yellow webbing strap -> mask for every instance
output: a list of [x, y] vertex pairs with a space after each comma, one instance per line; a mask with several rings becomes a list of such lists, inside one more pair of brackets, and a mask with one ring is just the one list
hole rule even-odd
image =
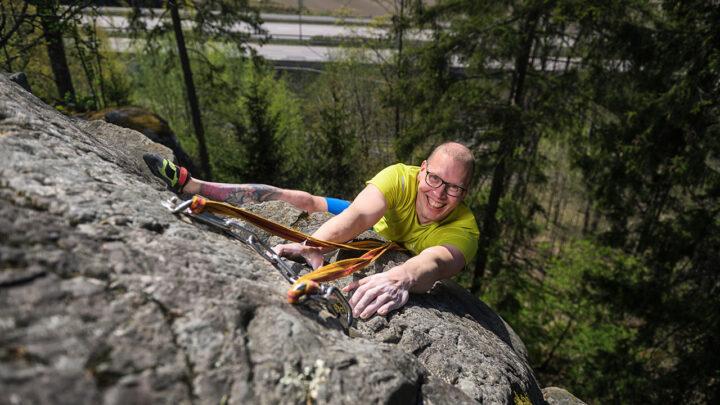
[[394, 242], [384, 243], [370, 240], [350, 242], [345, 244], [320, 240], [304, 233], [267, 219], [238, 207], [225, 203], [212, 200], [197, 195], [193, 197], [190, 209], [193, 213], [199, 213], [205, 210], [218, 214], [236, 218], [241, 218], [272, 234], [294, 242], [306, 242], [308, 246], [327, 247], [367, 252], [360, 257], [341, 260], [319, 268], [298, 278], [288, 292], [288, 302], [296, 303], [302, 295], [313, 293], [319, 289], [319, 282], [334, 280], [346, 276], [365, 267], [373, 262], [388, 250], [404, 249]]
[[370, 240], [357, 241], [343, 244], [334, 242], [320, 240], [304, 233], [267, 219], [238, 207], [225, 203], [212, 200], [201, 196], [194, 195], [190, 208], [193, 213], [199, 213], [205, 210], [230, 217], [237, 218], [241, 218], [266, 231], [276, 236], [282, 237], [287, 240], [300, 243], [305, 242], [308, 246], [319, 247], [328, 247], [359, 251], [368, 251], [386, 244], [378, 241]]
[[286, 295], [289, 303], [296, 303], [302, 295], [311, 293], [315, 291], [319, 288], [318, 282], [329, 281], [350, 275], [356, 271], [361, 269], [372, 263], [387, 251], [394, 249], [401, 249], [401, 247], [392, 241], [374, 249], [367, 252], [360, 257], [341, 260], [321, 267], [298, 278]]

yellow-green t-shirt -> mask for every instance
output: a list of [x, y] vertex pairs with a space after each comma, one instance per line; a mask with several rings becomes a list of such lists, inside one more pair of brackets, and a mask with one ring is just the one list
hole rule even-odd
[[432, 222], [425, 225], [420, 225], [416, 212], [416, 198], [418, 191], [418, 181], [417, 177], [421, 168], [417, 166], [409, 166], [400, 163], [387, 167], [366, 183], [378, 187], [385, 197], [387, 204], [387, 209], [384, 215], [374, 227], [375, 231], [386, 238], [399, 243], [415, 254], [419, 253], [429, 247], [441, 245], [452, 245], [463, 253], [467, 265], [476, 255], [479, 232], [474, 216], [464, 203], [459, 204], [442, 222]]

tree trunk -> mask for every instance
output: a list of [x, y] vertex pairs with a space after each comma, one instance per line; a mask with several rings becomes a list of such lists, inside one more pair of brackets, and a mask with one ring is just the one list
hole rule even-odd
[[498, 161], [493, 172], [493, 178], [483, 221], [481, 231], [476, 259], [475, 270], [472, 279], [471, 288], [472, 292], [476, 293], [480, 291], [481, 285], [480, 283], [485, 274], [485, 270], [487, 266], [487, 257], [490, 247], [499, 235], [496, 215], [499, 208], [499, 203], [505, 191], [506, 164], [506, 160], [512, 147], [510, 144], [509, 137], [504, 137], [501, 142]]
[[[400, 0], [400, 5], [399, 14], [393, 17], [396, 19], [395, 28], [396, 28], [397, 50], [397, 78], [396, 76], [398, 86], [403, 77], [403, 40], [403, 36], [405, 28], [404, 25], [404, 6], [405, 0]], [[401, 114], [399, 102], [396, 99], [394, 109], [395, 131], [395, 139], [399, 139], [401, 127]]]
[[[515, 146], [524, 136], [524, 128], [516, 116], [507, 116], [505, 120], [505, 126], [509, 131], [502, 139], [500, 143], [498, 161], [494, 169], [493, 178], [483, 221], [478, 247], [475, 270], [471, 282], [471, 292], [476, 293], [480, 292], [481, 286], [481, 281], [485, 275], [490, 248], [500, 235], [497, 220], [497, 213], [500, 201], [506, 192], [505, 187], [507, 172], [507, 159], [511, 158]], [[535, 40], [535, 33], [539, 18], [540, 8], [536, 7], [529, 12], [521, 29], [526, 33], [515, 60], [515, 68], [509, 101], [510, 106], [522, 109], [524, 108], [525, 83], [532, 47]]]
[[587, 199], [583, 216], [583, 220], [582, 233], [583, 235], [587, 235], [590, 227], [591, 216], [592, 212], [592, 201], [588, 195]]
[[[10, 40], [25, 22], [29, 18], [27, 13], [30, 2], [24, 1], [22, 6], [22, 10], [16, 12], [12, 3], [5, 4], [5, 2], [0, 3], [0, 20], [2, 28], [0, 38], [0, 48], [2, 48], [7, 56], [7, 50], [6, 48]], [[9, 29], [5, 29], [7, 23], [12, 16], [13, 24]], [[10, 63], [9, 58], [6, 58], [7, 63]], [[13, 71], [10, 68], [8, 72]]]
[[73, 39], [76, 53], [84, 73], [87, 84], [90, 91], [92, 93], [94, 106], [91, 108], [97, 111], [100, 107], [100, 101], [94, 84], [96, 75], [91, 65], [91, 62], [88, 61], [89, 57], [85, 54], [85, 50], [83, 48], [82, 39], [77, 29], [73, 29]]
[[178, 7], [176, 0], [169, 0], [167, 6], [170, 12], [179, 55], [182, 69], [188, 101], [190, 107], [192, 120], [198, 144], [200, 161], [204, 177], [208, 181], [212, 181], [212, 176], [208, 152], [205, 139], [204, 130], [202, 123], [198, 100], [196, 93], [189, 59], [182, 30]]
[[564, 196], [565, 178], [562, 174], [558, 181], [558, 188], [556, 191], [555, 205], [553, 208], [553, 214], [551, 218], [551, 223], [556, 229], [560, 224], [561, 220], [560, 219], [562, 214], [564, 203]]
[[63, 34], [60, 23], [55, 15], [54, 9], [57, 5], [53, 2], [49, 3], [41, 2], [37, 2], [37, 9], [43, 31], [43, 36], [47, 48], [48, 56], [59, 97], [62, 102], [74, 103], [76, 99], [75, 92], [71, 76], [66, 57], [63, 39]]

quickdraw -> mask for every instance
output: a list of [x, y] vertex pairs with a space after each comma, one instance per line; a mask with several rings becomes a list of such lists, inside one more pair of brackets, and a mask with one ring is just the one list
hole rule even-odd
[[[388, 250], [396, 249], [401, 250], [400, 246], [394, 243], [385, 243], [369, 240], [352, 242], [344, 244], [319, 240], [301, 232], [269, 220], [229, 204], [210, 200], [198, 195], [189, 200], [183, 201], [174, 197], [162, 204], [174, 214], [184, 214], [206, 224], [221, 230], [229, 236], [248, 245], [270, 263], [292, 285], [288, 293], [288, 303], [298, 303], [303, 298], [321, 303], [335, 317], [339, 320], [346, 332], [352, 324], [353, 320], [351, 307], [345, 297], [337, 287], [320, 284], [321, 283], [349, 275], [373, 262]], [[311, 246], [329, 247], [365, 251], [361, 257], [342, 260], [321, 267], [301, 276], [288, 261], [278, 255], [258, 238], [256, 234], [231, 217], [240, 218], [277, 236], [296, 242], [303, 242]], [[225, 217], [221, 217], [213, 214], [219, 214]]]

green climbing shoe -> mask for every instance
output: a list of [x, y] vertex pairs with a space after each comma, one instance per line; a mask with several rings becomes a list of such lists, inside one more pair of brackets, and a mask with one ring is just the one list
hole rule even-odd
[[191, 178], [190, 173], [184, 167], [178, 166], [166, 159], [154, 154], [144, 154], [143, 159], [153, 174], [165, 182], [169, 190], [179, 194], [181, 193], [183, 188]]

